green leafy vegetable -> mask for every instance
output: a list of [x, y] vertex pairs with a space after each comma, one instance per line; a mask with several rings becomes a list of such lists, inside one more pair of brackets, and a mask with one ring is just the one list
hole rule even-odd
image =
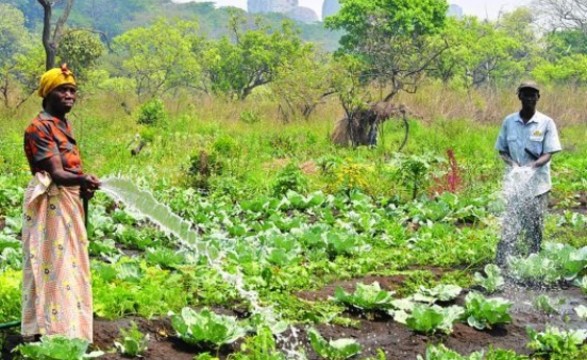
[[326, 341], [316, 329], [311, 329], [307, 332], [313, 349], [322, 359], [337, 360], [342, 360], [347, 359], [360, 353], [361, 351], [361, 347], [355, 340], [346, 338], [332, 341]]
[[452, 306], [447, 308], [443, 308], [436, 305], [426, 305], [420, 304], [415, 306], [412, 312], [406, 319], [406, 325], [411, 329], [418, 332], [429, 334], [436, 332], [438, 330], [448, 334], [452, 332], [453, 323], [461, 318], [464, 313], [464, 308], [457, 306]]
[[507, 300], [500, 298], [496, 298], [488, 299], [479, 293], [475, 292], [470, 292], [465, 299], [466, 313], [468, 317], [467, 320], [469, 325], [479, 330], [487, 328], [491, 329], [495, 325], [505, 324], [510, 323], [512, 319], [508, 312], [512, 304]]
[[426, 354], [425, 358], [419, 355], [417, 356], [417, 360], [483, 360], [483, 351], [473, 353], [467, 357], [463, 356], [456, 352], [447, 348], [444, 344], [440, 344], [436, 346], [434, 345], [426, 347]]
[[531, 341], [527, 345], [530, 349], [535, 351], [539, 355], [546, 355], [550, 356], [554, 355], [558, 355], [560, 359], [567, 359], [574, 358], [579, 349], [579, 347], [587, 338], [587, 330], [582, 329], [565, 331], [554, 327], [547, 327], [544, 332], [537, 332], [531, 328], [526, 329]]
[[91, 358], [96, 358], [104, 354], [101, 351], [86, 354], [89, 345], [88, 341], [80, 339], [73, 339], [58, 335], [51, 336], [42, 336], [40, 342], [20, 345], [17, 348], [20, 353], [25, 359], [44, 360], [81, 360]]
[[145, 334], [141, 333], [136, 324], [137, 323], [132, 322], [129, 329], [121, 329], [121, 333], [122, 337], [121, 342], [114, 342], [115, 347], [125, 356], [134, 357], [141, 356], [147, 349], [148, 344], [149, 340], [149, 334]]
[[423, 302], [432, 304], [437, 301], [445, 302], [454, 300], [462, 292], [462, 288], [456, 285], [445, 285], [441, 284], [431, 289], [429, 289], [421, 285], [419, 289], [412, 297], [413, 300], [419, 302]]
[[485, 276], [478, 272], [474, 273], [474, 280], [476, 284], [484, 288], [486, 292], [490, 294], [494, 293], [502, 288], [505, 283], [503, 276], [501, 276], [501, 269], [497, 266], [493, 264], [489, 264], [484, 267]]
[[187, 307], [182, 309], [181, 315], [171, 314], [171, 320], [173, 328], [177, 331], [178, 336], [187, 343], [192, 345], [203, 344], [212, 344], [217, 347], [224, 344], [229, 344], [246, 335], [247, 329], [239, 324], [235, 317], [220, 315], [216, 314], [207, 308], [203, 308], [199, 313]]
[[395, 293], [382, 290], [378, 282], [375, 282], [369, 286], [358, 282], [355, 292], [353, 294], [349, 294], [340, 287], [338, 287], [335, 291], [334, 301], [343, 304], [354, 307], [361, 310], [385, 310], [393, 307], [392, 302], [393, 300], [392, 295]]

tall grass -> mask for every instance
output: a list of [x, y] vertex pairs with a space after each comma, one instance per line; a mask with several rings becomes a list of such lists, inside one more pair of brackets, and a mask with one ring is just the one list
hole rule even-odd
[[[392, 193], [397, 186], [398, 178], [384, 173], [386, 165], [401, 143], [403, 132], [401, 121], [390, 120], [381, 127], [379, 145], [374, 149], [348, 149], [335, 147], [328, 139], [335, 123], [345, 115], [335, 97], [326, 100], [308, 120], [296, 120], [286, 123], [280, 118], [276, 103], [264, 96], [254, 96], [242, 102], [181, 92], [165, 100], [169, 120], [165, 123], [151, 127], [152, 140], [137, 157], [130, 152], [135, 135], [144, 132], [145, 126], [137, 124], [138, 105], [131, 96], [123, 100], [119, 94], [96, 93], [90, 96], [86, 93], [80, 100], [69, 117], [82, 152], [85, 170], [100, 175], [121, 174], [160, 181], [173, 185], [191, 186], [189, 169], [194, 156], [202, 152], [215, 153], [223, 164], [223, 172], [215, 186], [240, 186], [252, 189], [252, 193], [269, 191], [278, 173], [290, 162], [301, 165], [313, 189], [329, 189], [333, 179], [326, 176], [324, 167], [331, 161], [365, 165], [365, 180], [375, 193]], [[469, 93], [430, 83], [413, 95], [402, 94], [396, 101], [406, 103], [413, 111], [422, 115], [424, 120], [412, 119], [409, 142], [403, 153], [412, 154], [431, 154], [445, 159], [447, 149], [453, 149], [464, 178], [464, 188], [474, 193], [498, 188], [502, 164], [493, 148], [499, 126], [504, 116], [518, 110], [519, 104], [514, 90], [476, 90]], [[587, 112], [587, 105], [575, 97], [573, 89], [544, 89], [539, 109], [555, 118], [561, 130], [563, 145], [570, 150], [564, 157], [585, 156], [586, 122], [580, 115]], [[40, 101], [36, 97], [17, 110], [0, 109], [0, 174], [11, 174], [24, 184], [30, 175], [22, 147], [22, 131], [40, 109]], [[429, 171], [444, 171], [441, 164]]]

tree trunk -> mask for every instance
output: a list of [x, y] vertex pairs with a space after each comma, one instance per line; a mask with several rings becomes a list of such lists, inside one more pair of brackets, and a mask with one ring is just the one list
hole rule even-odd
[[73, 6], [74, 0], [67, 0], [62, 14], [56, 24], [52, 36], [51, 31], [52, 7], [55, 1], [47, 0], [37, 0], [44, 10], [44, 14], [42, 40], [46, 55], [46, 70], [48, 70], [55, 67], [55, 62], [56, 54], [59, 42], [63, 33], [63, 29], [69, 15]]

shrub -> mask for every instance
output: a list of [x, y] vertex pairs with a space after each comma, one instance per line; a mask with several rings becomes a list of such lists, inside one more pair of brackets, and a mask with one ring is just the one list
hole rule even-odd
[[297, 165], [293, 163], [290, 163], [282, 169], [278, 174], [276, 179], [272, 187], [274, 195], [279, 197], [285, 195], [289, 189], [290, 190], [300, 193], [306, 193], [308, 186], [308, 182], [307, 180]]
[[164, 124], [167, 120], [167, 114], [163, 103], [160, 99], [156, 98], [145, 103], [140, 107], [137, 119], [137, 124], [150, 125], [159, 125]]

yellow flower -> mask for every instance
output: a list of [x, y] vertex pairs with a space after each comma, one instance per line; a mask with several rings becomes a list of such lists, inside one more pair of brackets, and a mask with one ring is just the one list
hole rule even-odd
[[61, 308], [59, 304], [55, 303], [51, 303], [50, 307], [51, 311], [50, 317], [53, 322], [57, 322], [59, 319], [61, 315]]

